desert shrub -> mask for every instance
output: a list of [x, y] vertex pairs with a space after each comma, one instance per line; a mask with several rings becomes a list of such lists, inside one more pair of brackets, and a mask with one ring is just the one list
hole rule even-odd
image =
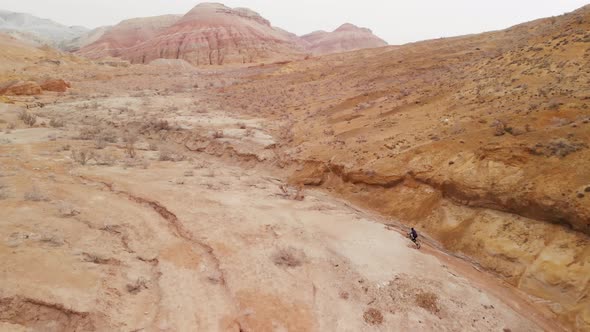
[[537, 143], [535, 146], [527, 148], [530, 154], [537, 155], [548, 157], [555, 156], [562, 158], [572, 153], [588, 148], [587, 144], [580, 142], [573, 142], [567, 139], [563, 138], [554, 139], [545, 144], [541, 143]]
[[65, 126], [65, 123], [63, 119], [60, 119], [52, 118], [49, 123], [50, 126], [54, 128], [61, 128]]
[[185, 156], [181, 154], [176, 153], [171, 149], [169, 147], [161, 146], [159, 149], [159, 160], [162, 161], [181, 161], [185, 159]]
[[224, 132], [222, 130], [218, 130], [213, 133], [213, 138], [215, 139], [219, 139], [224, 137]]
[[19, 114], [19, 119], [24, 122], [27, 126], [32, 127], [34, 126], [37, 120], [37, 116], [33, 114], [26, 111], [27, 110], [22, 110]]
[[167, 120], [159, 119], [157, 120], [152, 120], [146, 123], [141, 127], [140, 132], [143, 133], [151, 131], [157, 131], [168, 130], [172, 129], [172, 128]]
[[97, 138], [95, 142], [95, 148], [101, 150], [107, 147], [107, 142], [101, 138]]
[[288, 185], [283, 184], [278, 187], [281, 191], [281, 196], [285, 197], [286, 198], [295, 200], [300, 201], [304, 200], [305, 196], [303, 190], [304, 192], [304, 188], [303, 185], [299, 185], [295, 187], [288, 186]]
[[60, 201], [55, 205], [57, 205], [59, 216], [64, 218], [68, 217], [72, 217], [77, 215], [81, 213], [80, 212], [73, 204], [67, 202], [61, 201]]
[[94, 154], [94, 161], [95, 159], [97, 165], [104, 166], [111, 166], [115, 164], [117, 160], [116, 156], [110, 153], [106, 152], [99, 154]]
[[129, 158], [135, 158], [136, 156], [135, 144], [138, 140], [138, 134], [134, 132], [127, 132], [124, 137], [123, 139], [125, 144], [125, 150]]
[[81, 129], [78, 135], [78, 139], [83, 140], [91, 140], [96, 139], [101, 130], [101, 128], [97, 126], [89, 126]]
[[82, 165], [86, 165], [88, 161], [89, 161], [94, 158], [94, 154], [92, 151], [83, 149], [85, 150], [71, 150], [71, 155], [73, 160], [78, 163]]
[[7, 186], [5, 184], [1, 183], [0, 184], [0, 200], [4, 200], [8, 198], [9, 197], [8, 190]]
[[560, 107], [560, 103], [556, 101], [550, 101], [548, 105], [548, 109], [551, 110], [558, 110]]
[[378, 310], [374, 308], [369, 308], [364, 312], [363, 317], [364, 320], [367, 324], [372, 325], [380, 325], [383, 323], [384, 319], [382, 313]]
[[272, 259], [273, 263], [278, 266], [291, 267], [297, 267], [302, 265], [305, 259], [305, 253], [301, 250], [291, 247], [283, 248], [278, 250], [273, 254]]
[[16, 128], [16, 124], [12, 122], [10, 122], [9, 124], [8, 122], [6, 129], [11, 130], [15, 129]]
[[132, 294], [136, 294], [140, 292], [144, 289], [147, 289], [147, 282], [145, 279], [140, 277], [134, 282], [126, 285], [126, 288], [128, 292]]
[[106, 128], [101, 128], [100, 132], [98, 133], [97, 138], [104, 141], [105, 142], [112, 143], [116, 143], [118, 139], [116, 131]]
[[441, 310], [438, 303], [438, 296], [434, 293], [425, 291], [421, 291], [415, 295], [415, 301], [418, 306], [434, 314], [438, 314]]
[[24, 197], [25, 201], [30, 201], [37, 202], [44, 201], [48, 201], [48, 198], [42, 193], [41, 192], [38, 187], [34, 186], [30, 189], [30, 190], [24, 193]]

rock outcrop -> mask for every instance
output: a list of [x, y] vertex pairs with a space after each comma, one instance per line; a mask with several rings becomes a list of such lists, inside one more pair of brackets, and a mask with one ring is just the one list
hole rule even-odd
[[37, 95], [42, 93], [42, 89], [40, 85], [35, 82], [31, 81], [11, 81], [0, 85], [0, 95], [11, 95], [15, 96], [28, 95]]
[[374, 35], [370, 29], [358, 27], [350, 23], [346, 23], [333, 32], [317, 31], [301, 37], [308, 45], [307, 49], [312, 53], [317, 55], [343, 52], [369, 48], [383, 47], [389, 45], [384, 40]]
[[145, 42], [153, 38], [164, 29], [174, 24], [181, 17], [178, 15], [165, 15], [152, 17], [129, 19], [122, 22], [109, 29], [99, 38], [94, 42], [83, 47], [76, 53], [91, 58], [101, 58], [110, 56], [117, 57], [125, 57], [129, 49]]
[[42, 90], [46, 91], [59, 92], [66, 92], [68, 88], [72, 87], [71, 86], [70, 84], [62, 79], [49, 79], [40, 84]]
[[293, 36], [279, 29], [272, 28], [269, 21], [249, 9], [240, 8], [232, 9], [221, 4], [205, 3], [197, 6], [169, 28], [165, 29], [155, 37], [128, 50], [120, 55], [124, 58], [128, 59], [133, 63], [148, 63], [157, 58], [182, 59], [195, 65], [221, 65], [233, 63], [254, 63], [262, 60], [278, 58], [283, 59], [304, 51], [292, 42]]

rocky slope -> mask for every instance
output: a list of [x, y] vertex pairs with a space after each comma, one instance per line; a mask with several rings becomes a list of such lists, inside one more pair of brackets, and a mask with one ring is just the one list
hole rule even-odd
[[0, 10], [0, 32], [7, 33], [25, 40], [32, 41], [39, 44], [48, 44], [57, 47], [62, 43], [75, 38], [87, 32], [87, 28], [75, 26], [69, 27], [47, 19], [39, 18], [29, 14], [12, 12], [3, 10]]
[[93, 42], [86, 45], [76, 52], [77, 54], [91, 58], [99, 58], [111, 56], [116, 57], [125, 56], [131, 48], [152, 39], [164, 29], [171, 26], [179, 20], [180, 15], [164, 15], [152, 17], [129, 19], [109, 28], [98, 38]]
[[232, 9], [220, 4], [205, 3], [197, 6], [169, 28], [165, 29], [153, 38], [126, 51], [122, 57], [130, 60], [134, 63], [146, 63], [158, 58], [182, 59], [196, 65], [220, 65], [234, 63], [246, 63], [257, 62], [263, 59], [286, 58], [302, 52], [292, 41], [292, 36], [281, 30], [273, 28], [267, 20], [251, 10], [240, 8]]
[[60, 49], [70, 52], [74, 52], [78, 51], [82, 48], [95, 42], [104, 36], [104, 34], [112, 28], [111, 26], [104, 26], [86, 32], [72, 39], [62, 42], [59, 46]]
[[590, 114], [590, 10], [588, 6], [570, 14], [531, 22], [502, 31], [329, 56], [268, 68], [264, 74], [254, 72], [250, 82], [224, 89], [218, 97], [220, 105], [232, 104], [237, 111], [272, 117], [285, 125], [276, 131], [285, 141], [280, 157], [283, 165], [293, 164], [293, 182], [319, 186], [427, 232], [449, 248], [472, 258], [526, 292], [550, 302], [561, 321], [578, 330], [590, 330]]
[[352, 24], [347, 23], [332, 32], [318, 31], [300, 37], [308, 43], [307, 50], [312, 53], [318, 55], [344, 52], [368, 48], [373, 48], [387, 46], [386, 42], [373, 34], [372, 31], [366, 28], [360, 28]]

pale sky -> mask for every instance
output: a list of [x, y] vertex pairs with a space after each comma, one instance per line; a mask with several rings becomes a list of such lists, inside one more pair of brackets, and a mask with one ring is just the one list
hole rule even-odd
[[[347, 22], [370, 28], [376, 34], [391, 44], [399, 44], [427, 39], [460, 35], [501, 29], [538, 18], [559, 15], [576, 9], [590, 2], [587, 0], [394, 0], [227, 0], [221, 2], [230, 7], [246, 7], [257, 11], [274, 25], [300, 35], [317, 30], [333, 30], [343, 23]], [[66, 25], [80, 25], [92, 28], [104, 25], [113, 25], [126, 18], [152, 16], [166, 14], [183, 14], [202, 1], [194, 0], [0, 0], [0, 9], [29, 13], [39, 17], [48, 18]]]

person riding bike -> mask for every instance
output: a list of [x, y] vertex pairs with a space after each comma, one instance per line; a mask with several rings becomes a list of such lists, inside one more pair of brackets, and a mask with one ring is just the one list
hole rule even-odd
[[410, 232], [409, 234], [410, 238], [413, 242], [417, 242], [416, 241], [418, 237], [418, 234], [416, 230], [412, 227]]

